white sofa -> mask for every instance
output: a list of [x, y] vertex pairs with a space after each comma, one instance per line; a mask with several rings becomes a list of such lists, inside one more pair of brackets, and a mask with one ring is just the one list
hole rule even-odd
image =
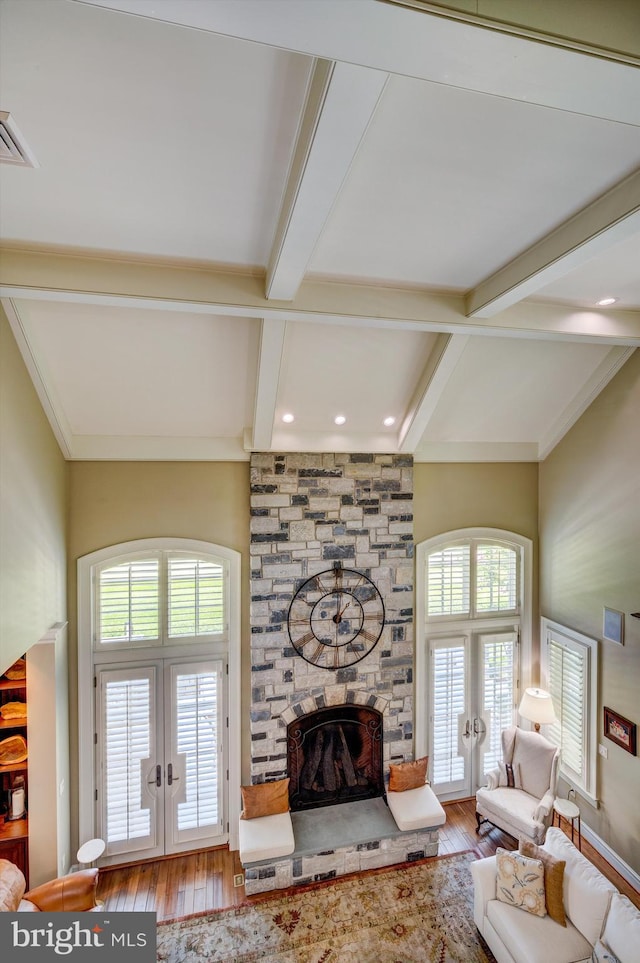
[[593, 948], [601, 938], [621, 963], [640, 963], [640, 911], [580, 853], [559, 828], [549, 828], [543, 848], [557, 858], [566, 861], [563, 888], [563, 898], [567, 924], [565, 928], [548, 916], [540, 917], [496, 899], [496, 856], [473, 862], [471, 867], [474, 886], [474, 919], [478, 929], [499, 963], [587, 963], [592, 960]]

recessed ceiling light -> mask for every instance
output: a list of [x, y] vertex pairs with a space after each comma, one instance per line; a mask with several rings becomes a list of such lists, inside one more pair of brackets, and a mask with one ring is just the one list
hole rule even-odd
[[285, 413], [282, 417], [282, 421], [286, 423], [292, 423], [294, 420], [294, 415], [291, 413]]
[[598, 301], [597, 304], [599, 306], [609, 306], [617, 302], [619, 298], [612, 297], [608, 297]]
[[389, 416], [384, 419], [383, 424], [387, 427], [391, 427], [395, 422], [395, 417], [391, 416]]
[[345, 424], [347, 418], [343, 415], [337, 415], [334, 420], [335, 424], [340, 426], [341, 425]]

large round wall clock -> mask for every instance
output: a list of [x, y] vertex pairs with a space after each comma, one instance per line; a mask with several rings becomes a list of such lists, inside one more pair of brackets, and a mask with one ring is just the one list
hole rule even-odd
[[337, 562], [333, 568], [314, 575], [300, 585], [289, 607], [288, 630], [293, 647], [306, 661], [319, 667], [332, 670], [357, 663], [368, 655], [376, 645], [382, 633], [385, 617], [384, 604], [380, 593], [370, 578], [358, 571], [344, 568]]

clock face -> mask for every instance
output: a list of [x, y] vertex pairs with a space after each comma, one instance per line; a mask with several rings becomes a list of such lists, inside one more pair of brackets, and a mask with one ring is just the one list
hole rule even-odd
[[319, 573], [306, 580], [298, 589], [290, 605], [288, 617], [289, 636], [296, 651], [307, 661], [322, 668], [335, 669], [356, 663], [365, 657], [377, 644], [384, 626], [384, 602], [374, 583], [365, 574], [336, 565], [333, 569]]

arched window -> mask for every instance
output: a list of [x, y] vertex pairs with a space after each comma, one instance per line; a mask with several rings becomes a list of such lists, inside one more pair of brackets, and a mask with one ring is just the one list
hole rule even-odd
[[531, 624], [531, 564], [532, 548], [530, 540], [511, 533], [490, 529], [474, 529], [447, 533], [417, 545], [416, 754], [430, 756], [430, 778], [435, 791], [444, 799], [472, 795], [500, 758], [500, 732], [513, 723], [522, 683], [528, 679], [530, 664]]
[[147, 858], [235, 841], [228, 828], [239, 814], [239, 730], [240, 555], [232, 550], [204, 542], [180, 539], [149, 539], [115, 545], [78, 560], [78, 639], [80, 794], [80, 842], [97, 835], [106, 840], [104, 864]]

